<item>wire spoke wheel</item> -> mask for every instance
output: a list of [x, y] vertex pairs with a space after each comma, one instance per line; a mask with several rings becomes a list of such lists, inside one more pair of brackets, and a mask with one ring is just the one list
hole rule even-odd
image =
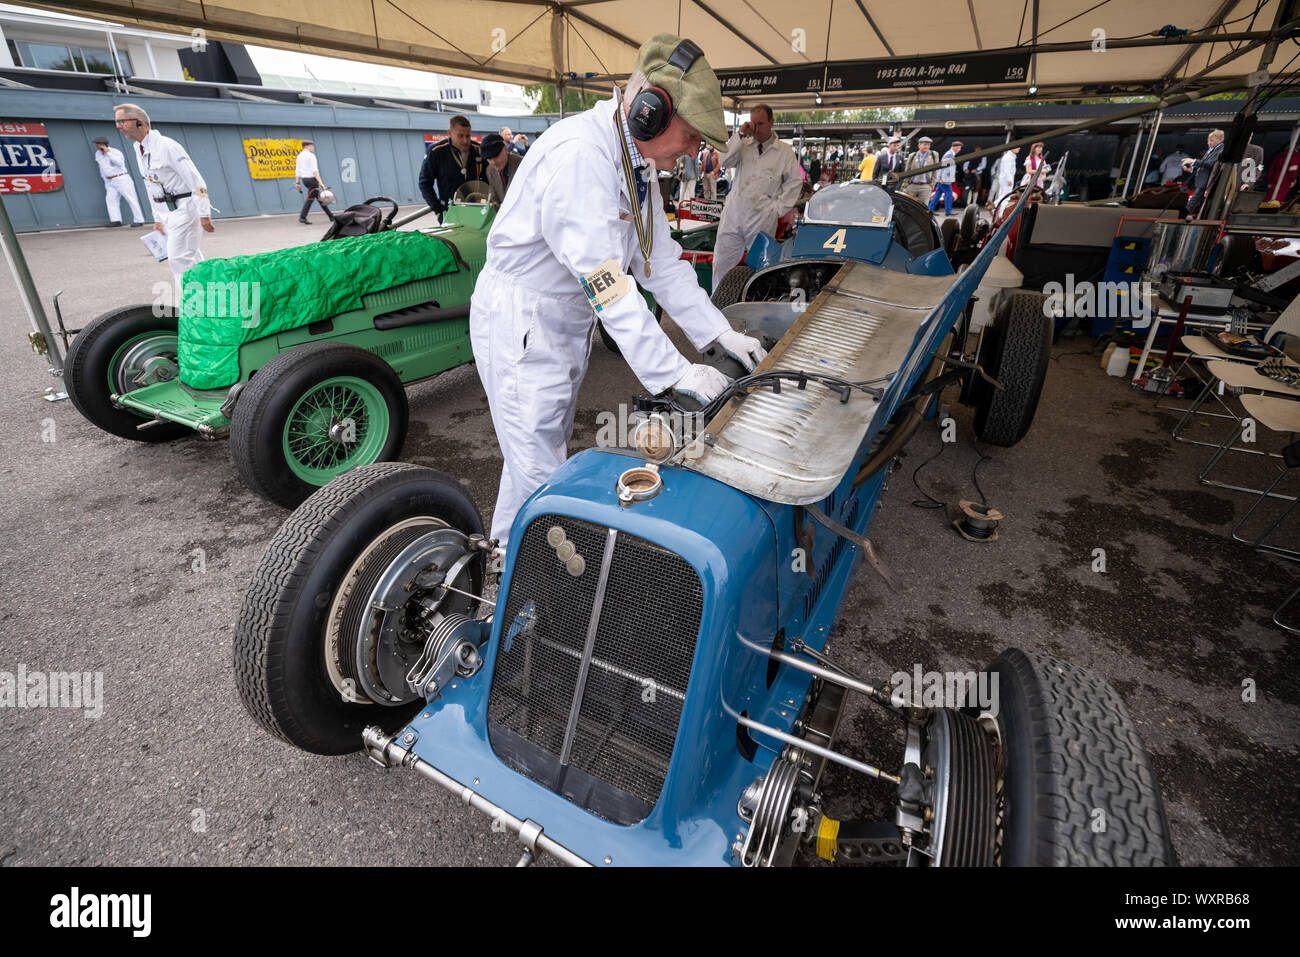
[[389, 363], [366, 349], [330, 342], [302, 344], [276, 356], [254, 373], [233, 412], [230, 443], [232, 459], [246, 484], [272, 501], [289, 508], [295, 507], [316, 489], [357, 467], [395, 459], [400, 453], [408, 425], [408, 407], [402, 383]]
[[387, 404], [379, 389], [368, 381], [350, 376], [339, 376], [324, 381], [307, 391], [292, 408], [285, 426], [283, 440], [285, 460], [296, 476], [314, 485], [321, 485], [354, 466], [374, 462], [390, 430]]

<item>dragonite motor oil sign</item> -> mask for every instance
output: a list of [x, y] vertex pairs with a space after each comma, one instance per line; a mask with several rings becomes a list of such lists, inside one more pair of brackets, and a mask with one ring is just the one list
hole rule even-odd
[[43, 124], [17, 121], [0, 121], [0, 193], [21, 193], [54, 191], [63, 188], [63, 177], [57, 165], [47, 130]]

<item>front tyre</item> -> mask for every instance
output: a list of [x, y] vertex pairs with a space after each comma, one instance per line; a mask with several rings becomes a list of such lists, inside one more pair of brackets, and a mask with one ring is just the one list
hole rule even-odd
[[123, 438], [152, 443], [172, 440], [192, 432], [186, 426], [169, 421], [140, 430], [147, 417], [113, 405], [111, 396], [176, 378], [178, 374], [178, 323], [174, 310], [168, 309], [158, 316], [153, 305], [141, 304], [113, 310], [94, 319], [73, 339], [65, 363], [64, 381], [72, 403], [85, 418], [103, 431]]
[[[233, 646], [236, 685], [247, 712], [270, 733], [307, 752], [332, 756], [361, 750], [363, 728], [376, 723], [390, 732], [404, 725], [424, 703], [403, 681], [424, 646], [424, 636], [441, 615], [476, 615], [477, 603], [459, 592], [481, 594], [485, 563], [466, 545], [467, 535], [482, 534], [482, 519], [468, 494], [450, 477], [430, 469], [401, 463], [386, 463], [357, 468], [312, 495], [284, 523], [266, 549], [245, 594]], [[380, 604], [398, 610], [394, 619], [374, 611]], [[444, 576], [453, 576], [454, 593], [437, 586]]]
[[253, 490], [283, 507], [294, 508], [320, 487], [353, 468], [399, 457], [408, 428], [408, 406], [404, 388], [390, 365], [370, 352], [353, 346], [322, 342], [302, 345], [278, 355], [254, 374], [234, 410], [230, 436], [231, 457], [243, 481]]
[[1005, 866], [1173, 866], [1175, 861], [1164, 804], [1153, 769], [1121, 697], [1107, 681], [1083, 669], [1046, 655], [1008, 649], [989, 666], [990, 680], [997, 675], [999, 710], [997, 717], [1003, 769], [1003, 814], [1001, 861]]

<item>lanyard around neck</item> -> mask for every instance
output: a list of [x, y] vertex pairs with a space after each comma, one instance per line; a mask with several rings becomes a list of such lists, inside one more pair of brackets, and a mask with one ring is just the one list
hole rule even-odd
[[644, 222], [642, 218], [636, 183], [636, 175], [633, 168], [622, 120], [621, 104], [616, 104], [614, 119], [621, 150], [623, 169], [629, 192], [629, 199], [636, 208], [633, 217], [639, 244], [644, 260], [644, 274], [647, 279], [651, 276], [650, 260], [653, 240], [653, 230], [650, 219], [649, 188], [648, 183]]

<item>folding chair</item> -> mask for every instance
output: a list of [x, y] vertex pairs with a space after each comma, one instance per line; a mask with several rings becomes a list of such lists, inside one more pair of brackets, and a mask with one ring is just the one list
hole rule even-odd
[[[1259, 373], [1256, 365], [1222, 362], [1207, 366], [1218, 381], [1231, 388], [1254, 391], [1267, 396], [1280, 396], [1283, 403], [1300, 399], [1300, 388], [1289, 386]], [[1234, 424], [1198, 476], [1200, 484], [1292, 501], [1293, 497], [1271, 492], [1276, 482], [1267, 490], [1249, 488], [1207, 478], [1210, 472], [1229, 450], [1264, 456], [1281, 461], [1283, 455], [1256, 449], [1247, 449], [1234, 446], [1234, 439], [1240, 434], [1245, 416], [1233, 415]], [[1284, 422], [1290, 420], [1270, 404], [1263, 406], [1252, 402], [1252, 406], [1265, 408], [1270, 420]], [[1242, 394], [1243, 409], [1247, 400], [1255, 397]], [[1288, 431], [1284, 427], [1275, 431]]]
[[[1189, 353], [1175, 371], [1174, 378], [1186, 368], [1203, 387], [1200, 393], [1173, 428], [1171, 435], [1177, 441], [1208, 447], [1215, 447], [1216, 443], [1185, 438], [1179, 434], [1195, 414], [1208, 417], [1240, 419], [1217, 393], [1211, 362], [1230, 362], [1246, 365], [1256, 364], [1257, 360], [1248, 359], [1223, 351], [1211, 338], [1200, 335], [1186, 335], [1180, 340]], [[1298, 296], [1265, 331], [1261, 340], [1280, 349], [1300, 359], [1300, 296]], [[1200, 407], [1211, 397], [1223, 408], [1223, 412], [1201, 411]], [[1198, 360], [1210, 378], [1203, 377], [1192, 359]], [[1159, 397], [1155, 408], [1161, 408]]]
[[[1243, 395], [1241, 399], [1244, 410], [1257, 424], [1275, 432], [1290, 434], [1291, 442], [1282, 452], [1283, 467], [1271, 484], [1266, 488], [1232, 529], [1232, 538], [1256, 549], [1284, 556], [1293, 560], [1300, 560], [1300, 550], [1265, 544], [1265, 540], [1296, 510], [1297, 497], [1274, 493], [1277, 487], [1289, 473], [1300, 469], [1300, 441], [1294, 441], [1300, 432], [1300, 401], [1268, 395]], [[1276, 498], [1291, 502], [1272, 523], [1253, 539], [1242, 537], [1241, 531], [1260, 505], [1270, 498]]]

